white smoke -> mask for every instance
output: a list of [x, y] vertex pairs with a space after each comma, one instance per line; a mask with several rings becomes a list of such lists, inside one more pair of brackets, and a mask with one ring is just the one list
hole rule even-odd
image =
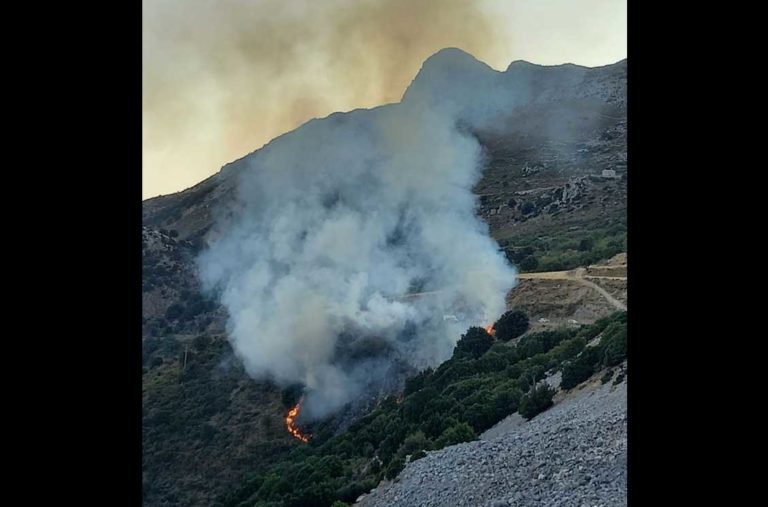
[[[475, 212], [477, 201], [471, 190], [481, 176], [482, 156], [480, 146], [468, 130], [488, 122], [513, 106], [517, 96], [502, 85], [499, 74], [460, 50], [444, 50], [427, 60], [401, 103], [333, 115], [307, 123], [247, 157], [234, 204], [216, 225], [217, 237], [199, 259], [202, 280], [208, 288], [217, 288], [229, 314], [228, 331], [233, 347], [252, 377], [271, 379], [282, 385], [302, 383], [310, 390], [304, 406], [308, 415], [318, 417], [330, 413], [393, 373], [394, 361], [404, 361], [418, 369], [448, 359], [458, 338], [470, 326], [484, 326], [495, 321], [505, 309], [505, 296], [515, 283], [515, 273]], [[422, 297], [403, 297], [413, 292], [434, 292]]]

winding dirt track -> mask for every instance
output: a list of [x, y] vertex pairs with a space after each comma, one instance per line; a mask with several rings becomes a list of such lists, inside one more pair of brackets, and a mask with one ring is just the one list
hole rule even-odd
[[[533, 273], [517, 273], [517, 279], [538, 279], [574, 281], [583, 285], [591, 288], [599, 293], [613, 306], [618, 309], [626, 311], [627, 309], [626, 305], [615, 298], [604, 289], [591, 281], [591, 279], [622, 280], [626, 280], [627, 276], [611, 276], [587, 275], [587, 269], [582, 267], [569, 271], [557, 271]], [[408, 294], [397, 299], [402, 301], [440, 293], [442, 291], [437, 291], [421, 292]], [[610, 268], [627, 267], [625, 266], [609, 266]]]
[[586, 276], [586, 268], [578, 268], [571, 271], [558, 271], [535, 273], [520, 273], [516, 276], [520, 279], [538, 279], [561, 280], [568, 280], [576, 282], [589, 287], [597, 291], [612, 305], [616, 308], [622, 310], [627, 310], [626, 305], [609, 294], [606, 290], [592, 282], [588, 279], [603, 279], [626, 280], [626, 277], [614, 276], [598, 276], [592, 275]]

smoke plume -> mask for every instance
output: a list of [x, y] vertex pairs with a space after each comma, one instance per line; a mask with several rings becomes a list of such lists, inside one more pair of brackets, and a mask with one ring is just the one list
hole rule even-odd
[[495, 35], [498, 23], [483, 10], [479, 0], [143, 0], [144, 17], [143, 38], [143, 81], [145, 197], [179, 190], [180, 181], [189, 186], [212, 174], [213, 170], [313, 118], [358, 107], [369, 107], [397, 101], [425, 58], [445, 46], [460, 46], [481, 57], [498, 59], [507, 49]]
[[217, 223], [210, 246], [199, 259], [202, 280], [208, 288], [217, 289], [229, 313], [228, 332], [235, 351], [252, 377], [270, 379], [282, 385], [302, 383], [309, 389], [304, 407], [309, 417], [322, 417], [396, 374], [395, 365], [405, 362], [416, 369], [435, 365], [449, 357], [458, 338], [470, 326], [484, 326], [496, 320], [505, 309], [505, 296], [515, 283], [515, 273], [475, 212], [477, 201], [471, 190], [481, 176], [483, 151], [471, 132], [491, 122], [519, 101], [519, 93], [504, 85], [500, 74], [459, 50], [449, 49], [428, 59], [400, 103], [312, 120], [245, 158], [235, 199]]

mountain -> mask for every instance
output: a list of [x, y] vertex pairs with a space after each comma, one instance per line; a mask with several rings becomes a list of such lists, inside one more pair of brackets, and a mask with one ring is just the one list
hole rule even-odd
[[[517, 134], [524, 135], [530, 145], [535, 139], [556, 147], [560, 143], [585, 142], [593, 138], [595, 133], [616, 130], [615, 136], [624, 136], [626, 123], [626, 60], [603, 67], [590, 68], [569, 64], [554, 66], [541, 66], [522, 61], [512, 62], [504, 72], [497, 72], [459, 49], [444, 49], [427, 59], [414, 80], [404, 94], [402, 101], [408, 103], [429, 96], [437, 100], [475, 104], [482, 102], [482, 90], [500, 87], [515, 91], [515, 103], [511, 104], [506, 121], [481, 139], [488, 143], [505, 141]], [[145, 200], [143, 204], [144, 226], [178, 231], [180, 240], [202, 241], [212, 225], [211, 213], [214, 208], [232, 197], [238, 174], [246, 169], [249, 158], [259, 150], [224, 166], [219, 173], [184, 191]], [[347, 113], [335, 113], [328, 118], [357, 114], [360, 110]], [[490, 158], [496, 159], [495, 150], [499, 147], [489, 145]], [[470, 76], [459, 81], [450, 77], [457, 75]], [[560, 118], [553, 126], [549, 120], [553, 117]], [[590, 163], [590, 157], [585, 156], [583, 162]], [[274, 140], [262, 149], [277, 141], [287, 133]]]
[[[428, 58], [402, 98], [402, 104], [431, 104], [468, 112], [493, 110], [500, 113], [492, 125], [479, 122], [469, 127], [484, 149], [484, 172], [474, 191], [480, 197], [478, 212], [511, 262], [527, 273], [564, 271], [605, 261], [626, 250], [626, 61], [591, 69], [575, 65], [541, 66], [522, 61], [513, 62], [500, 73], [458, 49], [445, 49]], [[288, 455], [298, 444], [284, 429], [284, 415], [293, 400], [275, 385], [251, 381], [226, 340], [226, 311], [201, 292], [194, 258], [215, 233], [214, 218], [235, 202], [239, 179], [258, 155], [291, 137], [289, 132], [255, 152], [224, 166], [217, 174], [182, 192], [150, 199], [143, 202], [143, 390], [144, 498], [146, 505], [210, 505], [254, 474], [267, 469], [270, 463]], [[526, 279], [508, 297], [510, 305], [527, 311], [535, 332], [573, 321], [588, 325], [616, 310], [581, 279]], [[626, 281], [602, 278], [593, 282], [620, 300], [626, 301]], [[317, 125], [366, 113], [358, 110], [308, 122]]]

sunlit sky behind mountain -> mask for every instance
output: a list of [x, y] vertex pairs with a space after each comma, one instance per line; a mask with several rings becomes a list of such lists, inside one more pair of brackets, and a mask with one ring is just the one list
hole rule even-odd
[[626, 0], [143, 0], [143, 198], [172, 193], [189, 187], [217, 172], [224, 165], [257, 149], [276, 136], [295, 128], [311, 118], [398, 101], [426, 58], [445, 47], [459, 47], [497, 70], [504, 70], [512, 60], [522, 60], [545, 65], [569, 63], [591, 66], [612, 64], [626, 57]]

